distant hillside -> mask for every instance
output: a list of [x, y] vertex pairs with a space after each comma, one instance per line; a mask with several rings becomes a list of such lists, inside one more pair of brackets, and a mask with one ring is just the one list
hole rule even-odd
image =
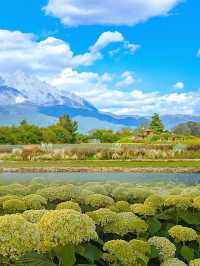
[[174, 131], [176, 134], [187, 135], [200, 136], [200, 122], [194, 122], [190, 121], [185, 123], [180, 124], [175, 127]]
[[[21, 72], [16, 72], [11, 76], [7, 76], [3, 78], [0, 77], [0, 125], [14, 125], [19, 124], [21, 120], [25, 119], [29, 122], [41, 126], [47, 126], [54, 123], [59, 117], [66, 113], [70, 115], [73, 119], [77, 119], [79, 123], [80, 131], [85, 132], [95, 128], [97, 129], [108, 128], [115, 130], [125, 127], [129, 127], [134, 128], [143, 125], [148, 125], [151, 116], [146, 117], [142, 116], [122, 116], [109, 113], [104, 113], [100, 111], [88, 101], [76, 95], [52, 86], [47, 83], [40, 80], [33, 76], [28, 76]], [[200, 122], [200, 116], [180, 115], [165, 115], [161, 117], [166, 129], [172, 129], [178, 125], [189, 121]]]

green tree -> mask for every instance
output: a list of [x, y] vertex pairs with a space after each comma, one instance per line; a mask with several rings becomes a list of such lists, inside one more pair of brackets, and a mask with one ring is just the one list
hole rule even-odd
[[[71, 120], [69, 116], [65, 114], [61, 117], [59, 119], [57, 123], [49, 127], [49, 130], [52, 130], [54, 134], [56, 137], [56, 142], [59, 143], [76, 143], [78, 134], [78, 123], [75, 121]], [[52, 132], [51, 135], [53, 136]]]
[[152, 116], [150, 124], [150, 128], [156, 133], [162, 133], [164, 130], [164, 126], [160, 118], [159, 114], [156, 113]]
[[99, 129], [95, 130], [90, 131], [89, 136], [90, 139], [96, 139], [100, 140], [101, 143], [113, 143], [119, 140], [119, 135], [111, 130]]

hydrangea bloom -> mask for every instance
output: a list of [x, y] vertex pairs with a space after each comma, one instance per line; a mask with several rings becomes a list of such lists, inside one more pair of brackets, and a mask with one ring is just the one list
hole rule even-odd
[[133, 241], [132, 239], [129, 243], [129, 246], [134, 250], [138, 252], [140, 254], [145, 255], [150, 254], [151, 250], [150, 245], [149, 243], [142, 240], [133, 239]]
[[108, 224], [112, 222], [116, 219], [117, 214], [109, 209], [103, 208], [101, 208], [97, 210], [92, 212], [87, 213], [87, 215], [93, 219], [97, 225], [104, 226], [107, 224]]
[[84, 241], [88, 241], [92, 239], [96, 239], [97, 235], [95, 231], [95, 224], [91, 218], [86, 215], [76, 211], [68, 209], [69, 210], [55, 210], [49, 211], [43, 215], [41, 219], [38, 224], [39, 229], [41, 233], [42, 239], [42, 244], [41, 248], [46, 249], [58, 246], [63, 246], [68, 244], [72, 244], [77, 245]]
[[159, 249], [159, 253], [162, 260], [167, 260], [165, 259], [171, 258], [175, 256], [176, 248], [174, 244], [169, 240], [167, 239], [168, 238], [155, 236], [151, 238], [148, 241], [149, 244], [155, 246], [158, 251]]
[[138, 234], [146, 232], [148, 227], [146, 223], [141, 219], [132, 213], [130, 212], [122, 212], [117, 214], [116, 218], [113, 222], [108, 224], [104, 226], [104, 232], [107, 233], [114, 233], [122, 236], [130, 232]]
[[126, 212], [130, 211], [130, 206], [128, 202], [126, 201], [118, 201], [116, 202], [112, 205], [108, 207], [113, 211], [118, 212]]
[[86, 199], [85, 202], [86, 204], [96, 208], [106, 207], [113, 204], [114, 202], [114, 200], [110, 197], [104, 195], [98, 194], [91, 194], [93, 195], [89, 195]]
[[169, 259], [165, 261], [160, 265], [162, 266], [187, 266], [187, 264], [186, 264], [182, 261], [176, 258], [173, 258]]
[[191, 207], [192, 207], [192, 202], [190, 197], [179, 195], [170, 195], [172, 196], [168, 196], [165, 201], [164, 204], [167, 207], [173, 207], [183, 209], [187, 209]]
[[7, 195], [0, 197], [0, 207], [3, 208], [3, 202], [7, 200], [14, 199], [20, 199], [20, 197], [16, 195]]
[[40, 239], [40, 235], [36, 225], [32, 224], [27, 221], [20, 215], [6, 215], [0, 217], [0, 255], [4, 257], [8, 257], [13, 258], [19, 256], [36, 249], [39, 243]]
[[81, 208], [80, 208], [79, 204], [72, 201], [67, 201], [65, 202], [59, 203], [56, 207], [57, 210], [64, 209], [71, 209], [81, 212]]
[[75, 199], [79, 192], [79, 189], [75, 186], [71, 184], [66, 184], [68, 185], [56, 186], [47, 187], [37, 191], [37, 195], [38, 194], [42, 196], [47, 199], [47, 200], [51, 202], [56, 201], [63, 201], [68, 200]]
[[130, 210], [134, 212], [135, 214], [147, 216], [154, 216], [156, 213], [156, 209], [153, 207], [149, 205], [145, 204], [137, 203], [138, 204], [134, 204], [130, 206]]
[[42, 216], [48, 211], [44, 209], [42, 210], [28, 210], [24, 212], [22, 213], [24, 214], [22, 214], [25, 219], [30, 222], [35, 223], [39, 222], [42, 217]]
[[13, 213], [15, 212], [22, 211], [26, 210], [26, 206], [25, 201], [24, 201], [20, 199], [9, 199], [11, 200], [7, 200], [3, 202], [3, 210], [9, 213]]
[[200, 258], [190, 261], [189, 266], [200, 266]]
[[26, 196], [22, 199], [25, 201], [27, 209], [41, 209], [47, 204], [47, 200], [45, 198], [40, 195], [34, 194], [30, 194]]
[[199, 209], [200, 209], [200, 196], [199, 196], [195, 198], [193, 204], [194, 208]]
[[21, 184], [17, 184], [18, 183], [14, 184], [11, 184], [7, 186], [7, 188], [9, 192], [8, 194], [12, 194], [22, 196], [27, 194], [28, 192], [28, 191], [27, 187]]
[[177, 240], [178, 241], [183, 241], [181, 242], [190, 241], [196, 240], [198, 236], [195, 230], [191, 228], [187, 227], [184, 227], [180, 225], [175, 225], [177, 226], [174, 226], [168, 231], [170, 236]]
[[161, 196], [157, 195], [150, 195], [144, 202], [145, 206], [146, 204], [156, 209], [158, 209], [162, 207], [164, 203], [164, 200]]
[[[103, 256], [104, 260], [108, 260], [109, 263], [111, 259], [115, 263], [112, 265], [118, 265], [118, 263], [125, 266], [137, 266], [137, 258], [138, 257], [134, 256], [133, 250], [129, 247], [128, 241], [127, 243], [125, 240], [113, 240], [106, 242], [103, 247], [104, 251], [108, 252], [108, 255], [107, 254]], [[108, 256], [109, 254], [111, 256]]]
[[119, 265], [132, 266], [137, 266], [141, 265], [138, 259], [147, 258], [146, 255], [150, 254], [150, 247], [148, 243], [140, 240], [133, 240], [129, 242], [128, 242], [124, 240], [112, 240], [105, 243], [103, 249], [108, 252], [103, 255], [104, 260], [113, 265], [118, 265], [119, 262], [121, 264]]

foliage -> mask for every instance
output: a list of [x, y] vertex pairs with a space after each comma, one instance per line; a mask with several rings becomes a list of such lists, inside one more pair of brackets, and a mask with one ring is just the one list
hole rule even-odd
[[150, 128], [156, 133], [162, 133], [164, 130], [164, 126], [160, 118], [159, 114], [156, 113], [152, 116], [150, 124]]
[[24, 119], [18, 127], [14, 126], [10, 127], [0, 127], [0, 144], [39, 144], [43, 142], [48, 143], [73, 143], [77, 142], [78, 134], [77, 135], [78, 126], [77, 122], [71, 120], [68, 115], [64, 115], [59, 118], [58, 122], [46, 128], [41, 128], [35, 125], [28, 124]]
[[[6, 184], [0, 185], [1, 196], [0, 201], [0, 265], [5, 266], [71, 266], [90, 265], [103, 266], [107, 265], [118, 266], [187, 266], [198, 266], [200, 255], [199, 249], [200, 241], [200, 210], [199, 205], [200, 185], [187, 185], [173, 182], [163, 183], [140, 184], [129, 182], [79, 182], [71, 184], [65, 181], [54, 183], [46, 182], [42, 184], [43, 180], [37, 180], [21, 184]], [[37, 185], [33, 194], [29, 187], [36, 183]], [[10, 193], [13, 188], [17, 195]], [[15, 213], [9, 215], [4, 213]], [[35, 209], [38, 205], [39, 209]]]

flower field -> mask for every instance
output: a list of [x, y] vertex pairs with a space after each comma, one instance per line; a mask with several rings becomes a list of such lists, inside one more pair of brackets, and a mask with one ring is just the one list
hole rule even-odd
[[84, 182], [68, 183], [64, 182], [48, 183], [39, 178], [35, 178], [28, 183], [21, 183], [1, 184], [0, 189], [0, 265], [33, 266], [70, 266], [74, 265], [85, 266], [99, 265], [126, 266], [186, 266], [200, 266], [200, 185], [187, 185], [180, 183], [168, 183], [158, 182], [150, 184], [140, 184], [120, 182]]

